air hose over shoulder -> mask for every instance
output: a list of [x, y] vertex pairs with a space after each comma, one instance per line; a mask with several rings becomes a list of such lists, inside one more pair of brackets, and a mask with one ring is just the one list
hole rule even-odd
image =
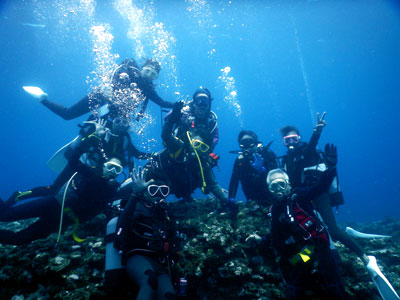
[[[61, 235], [62, 226], [63, 222], [64, 211], [67, 211], [67, 209], [64, 209], [65, 205], [65, 201], [69, 186], [73, 179], [77, 174], [77, 172], [75, 172], [70, 178], [68, 181], [64, 190], [61, 206], [60, 219], [59, 228], [56, 242], [56, 246], [58, 245]], [[75, 241], [80, 242], [84, 241], [84, 239], [79, 239], [81, 238], [77, 237], [75, 232], [77, 227], [79, 224], [79, 222], [76, 216], [73, 218], [75, 222], [75, 227], [72, 235]]]
[[190, 136], [190, 132], [188, 130], [187, 132], [187, 136], [191, 146], [194, 151], [198, 161], [201, 175], [202, 181], [202, 185], [201, 189], [204, 194], [205, 192], [206, 184], [205, 180], [204, 173], [202, 165], [201, 160], [196, 149], [194, 147]]

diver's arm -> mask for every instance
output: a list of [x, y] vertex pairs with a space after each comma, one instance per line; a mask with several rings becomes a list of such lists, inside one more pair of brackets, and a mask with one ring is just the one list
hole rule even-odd
[[79, 145], [73, 152], [69, 160], [68, 161], [68, 166], [74, 171], [72, 172], [77, 172], [81, 174], [83, 176], [92, 176], [94, 170], [80, 161], [80, 158], [83, 153], [87, 152], [90, 147], [90, 146], [99, 144], [100, 139], [96, 135], [92, 134], [87, 137], [82, 138], [82, 142]]
[[236, 159], [234, 165], [230, 181], [229, 187], [229, 191], [228, 198], [231, 199], [235, 199], [236, 196], [239, 183], [239, 161], [240, 160]]
[[130, 220], [133, 216], [135, 211], [138, 198], [136, 195], [132, 194], [131, 195], [126, 206], [125, 207], [118, 221], [118, 227], [121, 228], [126, 228], [128, 225], [130, 221]]
[[216, 128], [215, 129], [213, 132], [212, 141], [211, 150], [213, 151], [219, 140], [219, 130], [220, 129]]
[[167, 120], [166, 122], [165, 120], [162, 130], [162, 139], [168, 151], [173, 153], [177, 151], [183, 147], [184, 146], [184, 142], [172, 134], [172, 130], [174, 125], [174, 123], [169, 120]]
[[171, 108], [174, 106], [175, 102], [171, 102], [163, 100], [157, 93], [154, 89], [149, 89], [148, 96], [149, 99], [156, 104], [163, 108]]
[[267, 170], [270, 170], [278, 168], [278, 163], [276, 155], [272, 150], [263, 148], [262, 152], [262, 156], [264, 159], [264, 165]]
[[210, 133], [212, 136], [212, 144], [210, 147], [212, 152], [219, 140], [218, 118], [219, 117], [212, 111], [210, 111], [210, 120], [208, 125], [209, 127]]
[[325, 111], [320, 118], [320, 116], [318, 112], [317, 115], [317, 123], [313, 130], [313, 133], [308, 144], [309, 148], [307, 149], [315, 149], [318, 143], [320, 136], [322, 132], [323, 127], [326, 126], [327, 123], [325, 119], [324, 120], [325, 115]]
[[126, 238], [128, 233], [127, 226], [128, 228], [129, 224], [134, 216], [135, 211], [138, 200], [136, 195], [132, 194], [131, 195], [127, 204], [124, 209], [122, 213], [118, 219], [115, 238], [114, 247], [121, 250], [126, 250], [124, 246], [126, 242]]
[[322, 131], [317, 129], [318, 128], [314, 128], [313, 133], [307, 146], [307, 148], [306, 152], [313, 151], [317, 151], [315, 150], [320, 138], [321, 134]]
[[136, 121], [138, 121], [145, 116], [144, 115], [144, 114], [146, 110], [148, 103], [148, 98], [147, 98], [142, 102], [141, 107], [139, 111], [136, 116]]
[[322, 173], [322, 174], [319, 180], [314, 185], [309, 187], [307, 187], [309, 186], [297, 188], [295, 193], [297, 196], [298, 201], [310, 201], [314, 199], [322, 193], [326, 192], [330, 186], [333, 180], [336, 175], [336, 167], [331, 167]]

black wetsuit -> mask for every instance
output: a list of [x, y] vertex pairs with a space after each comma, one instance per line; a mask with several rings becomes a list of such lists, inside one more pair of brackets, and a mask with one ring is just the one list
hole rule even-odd
[[[309, 185], [315, 182], [315, 174], [321, 172], [317, 171], [312, 172], [313, 176], [309, 176], [304, 172], [304, 168], [311, 167], [323, 162], [323, 160], [318, 152], [316, 148], [320, 137], [321, 132], [315, 129], [309, 143], [300, 143], [293, 152], [288, 152], [288, 154], [282, 158], [282, 166], [285, 168], [293, 188], [304, 185]], [[324, 222], [328, 227], [330, 235], [334, 241], [339, 241], [361, 258], [365, 255], [363, 250], [356, 240], [338, 227], [336, 220], [331, 207], [331, 198], [326, 190], [322, 194], [316, 195], [313, 201]]]
[[142, 195], [132, 195], [127, 204], [119, 219], [116, 232], [115, 247], [123, 251], [123, 263], [126, 267], [127, 274], [140, 288], [136, 299], [147, 300], [152, 300], [158, 295], [157, 299], [174, 299], [174, 291], [169, 274], [169, 267], [176, 254], [175, 231], [174, 223], [168, 215], [166, 203], [157, 202], [149, 199]]
[[[133, 144], [130, 136], [128, 132], [121, 132], [116, 135], [110, 135], [109, 139], [105, 140], [105, 137], [99, 139], [92, 135], [96, 127], [92, 125], [84, 125], [80, 131], [80, 138], [76, 140], [66, 152], [65, 155], [67, 159], [70, 159], [73, 154], [75, 148], [84, 147], [80, 151], [85, 153], [89, 160], [99, 160], [114, 157], [125, 160], [121, 163], [128, 166], [129, 170], [132, 170], [134, 166], [133, 158], [144, 159], [150, 158], [150, 154], [145, 153], [137, 149]], [[51, 186], [53, 193], [56, 193], [68, 180], [74, 172], [69, 163], [58, 176]], [[107, 126], [111, 126], [108, 122]]]
[[[31, 193], [26, 196], [20, 197], [18, 202], [13, 203], [13, 199], [1, 204], [0, 211], [0, 221], [4, 222], [8, 222], [37, 217], [40, 219], [23, 230], [16, 232], [5, 230], [0, 230], [0, 243], [19, 245], [25, 244], [37, 239], [46, 237], [52, 233], [57, 231], [59, 226], [61, 209], [61, 203], [66, 186], [55, 195], [46, 188], [34, 188]], [[65, 208], [69, 209], [65, 215], [63, 225], [71, 225], [76, 220], [83, 222], [97, 215], [105, 209], [117, 190], [119, 184], [114, 180], [106, 179], [99, 175], [98, 170], [83, 164], [79, 159], [85, 147], [79, 147], [69, 161], [68, 166], [72, 171], [77, 173], [70, 182], [65, 199]]]
[[[279, 258], [279, 265], [281, 273], [288, 286], [288, 299], [307, 299], [306, 292], [309, 289], [318, 289], [312, 276], [313, 270], [316, 265], [322, 280], [321, 284], [325, 290], [325, 294], [323, 299], [344, 299], [343, 293], [343, 289], [337, 267], [329, 246], [329, 238], [328, 233], [316, 215], [311, 200], [323, 192], [329, 187], [336, 172], [335, 168], [328, 170], [323, 174], [319, 183], [312, 187], [308, 186], [295, 189], [289, 196], [282, 200], [276, 200], [271, 208], [272, 220], [271, 224], [272, 244]], [[304, 249], [312, 249], [313, 254], [306, 254], [310, 257], [309, 261], [296, 260], [299, 254]]]
[[[144, 96], [139, 113], [139, 115], [143, 115], [146, 109], [149, 99], [161, 107], [169, 108], [173, 107], [174, 103], [163, 100], [157, 93], [153, 83], [142, 78], [141, 73], [136, 63], [132, 59], [132, 67], [120, 66], [114, 76], [114, 78], [118, 78], [120, 73], [125, 72], [129, 75], [131, 84], [135, 84], [136, 92]], [[107, 96], [100, 92], [93, 92], [80, 100], [80, 101], [68, 108], [62, 105], [46, 99], [40, 102], [53, 112], [66, 120], [74, 119], [83, 115], [89, 112], [92, 106], [95, 107], [99, 107], [105, 104], [112, 102]], [[116, 80], [113, 84], [115, 88], [119, 86]]]
[[[214, 134], [217, 129], [215, 122], [212, 133], [209, 129], [209, 126], [205, 127], [193, 125], [193, 127], [186, 124], [186, 122], [182, 123], [182, 120], [176, 124], [166, 117], [162, 132], [162, 139], [166, 147], [166, 152], [163, 157], [168, 158], [168, 164], [163, 164], [170, 167], [170, 177], [175, 179], [176, 184], [172, 183], [172, 188], [176, 187], [177, 193], [182, 194], [184, 198], [189, 198], [191, 193], [196, 189], [203, 186], [201, 171], [198, 159], [190, 144], [187, 134], [188, 132], [192, 136], [198, 135], [207, 145], [211, 145], [218, 140], [218, 134]], [[222, 189], [218, 183], [212, 170], [215, 163], [214, 159], [210, 155], [212, 147], [210, 147], [210, 150], [203, 154], [200, 150], [197, 151], [202, 164], [202, 169], [206, 186], [204, 190], [206, 193], [210, 192], [221, 201], [226, 202], [227, 198]], [[185, 191], [181, 192], [179, 186], [184, 186]], [[177, 169], [174, 171], [175, 166]]]
[[264, 161], [263, 165], [266, 170], [260, 173], [254, 170], [254, 168], [250, 165], [251, 159], [250, 154], [248, 158], [241, 153], [235, 161], [229, 185], [229, 199], [235, 199], [237, 191], [240, 182], [247, 201], [251, 199], [263, 203], [270, 200], [272, 196], [269, 191], [266, 182], [266, 176], [270, 170], [277, 168], [276, 155], [270, 150], [263, 147], [258, 149], [257, 154], [261, 155]]
[[297, 187], [301, 185], [304, 181], [304, 168], [313, 166], [317, 164], [320, 160], [320, 156], [316, 148], [321, 134], [321, 130], [314, 130], [314, 131], [310, 140], [309, 143], [301, 142], [291, 151], [289, 149], [286, 155], [282, 157], [281, 165], [286, 171], [290, 179], [292, 187]]

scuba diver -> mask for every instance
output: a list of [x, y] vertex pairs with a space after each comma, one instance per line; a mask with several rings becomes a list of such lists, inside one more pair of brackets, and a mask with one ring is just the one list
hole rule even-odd
[[[319, 181], [314, 186], [304, 186], [293, 188], [290, 181], [290, 177], [281, 169], [276, 169], [269, 172], [267, 178], [268, 187], [274, 198], [273, 204], [271, 208], [271, 242], [278, 258], [280, 271], [288, 287], [288, 299], [307, 299], [306, 293], [308, 289], [317, 290], [321, 286], [323, 295], [320, 299], [344, 299], [344, 292], [335, 260], [331, 252], [329, 234], [319, 217], [315, 212], [312, 201], [316, 196], [327, 190], [336, 174], [337, 151], [335, 146], [326, 144], [324, 156], [328, 167], [322, 174]], [[313, 275], [317, 271], [322, 280], [318, 284]]]
[[[127, 117], [129, 113], [136, 113], [136, 120], [139, 120], [143, 116], [149, 101], [149, 99], [161, 107], [170, 108], [173, 106], [173, 102], [168, 102], [164, 100], [157, 94], [153, 80], [157, 79], [161, 68], [159, 62], [153, 59], [147, 59], [141, 69], [134, 59], [130, 58], [123, 61], [114, 71], [111, 78], [111, 89], [110, 93], [104, 92], [97, 89], [83, 98], [78, 102], [68, 108], [62, 105], [49, 100], [48, 95], [36, 87], [23, 87], [27, 92], [39, 99], [40, 103], [59, 116], [66, 120], [74, 119], [83, 115], [91, 111], [97, 111], [101, 116], [111, 110], [122, 110], [120, 113]], [[141, 105], [140, 111], [136, 111], [139, 105]], [[36, 90], [30, 92], [32, 88]], [[41, 91], [36, 92], [37, 89]]]
[[[21, 231], [16, 232], [5, 230], [0, 230], [0, 243], [5, 244], [22, 245], [40, 238], [45, 238], [52, 233], [59, 230], [57, 241], [58, 243], [63, 226], [75, 223], [73, 238], [77, 241], [83, 241], [76, 234], [76, 230], [80, 222], [84, 222], [105, 210], [117, 191], [119, 184], [116, 180], [117, 176], [123, 172], [123, 158], [116, 153], [108, 155], [104, 152], [95, 154], [98, 149], [99, 137], [94, 134], [82, 139], [81, 143], [73, 152], [68, 162], [68, 168], [74, 172], [62, 188], [56, 191], [48, 187], [38, 187], [26, 192], [15, 192], [8, 201], [0, 201], [0, 221], [7, 222], [37, 217], [40, 219]], [[63, 223], [64, 212], [67, 217]]]
[[[218, 120], [217, 115], [211, 110], [212, 98], [210, 91], [207, 88], [201, 87], [195, 91], [190, 101], [182, 107], [179, 117], [175, 120], [174, 135], [179, 138], [183, 139], [187, 136], [187, 132], [193, 129], [201, 129], [208, 135], [207, 139], [211, 139], [209, 146], [212, 153], [219, 139]], [[167, 114], [164, 121], [168, 121], [169, 115]]]
[[[374, 256], [367, 256], [366, 254], [354, 237], [375, 238], [388, 238], [389, 236], [363, 234], [350, 228], [345, 231], [339, 228], [332, 210], [332, 206], [337, 206], [344, 203], [343, 195], [339, 187], [337, 173], [330, 187], [326, 190], [316, 195], [312, 200], [313, 204], [327, 227], [331, 238], [335, 241], [339, 241], [359, 257], [367, 269], [383, 299], [398, 299], [397, 294], [389, 282], [379, 269]], [[283, 137], [283, 141], [288, 150], [286, 155], [282, 157], [282, 164], [289, 177], [292, 187], [295, 188], [301, 186], [312, 186], [320, 181], [327, 168], [327, 163], [324, 155], [319, 153], [316, 148], [321, 133], [323, 128], [327, 123], [324, 119], [325, 113], [321, 117], [317, 114], [317, 124], [314, 129], [312, 136], [309, 143], [301, 142], [299, 130], [293, 126], [287, 126], [281, 129], [281, 133]], [[336, 250], [333, 252], [337, 259], [340, 259]]]
[[[169, 156], [169, 164], [174, 167], [170, 168], [170, 176], [175, 179], [177, 189], [181, 186], [188, 187], [184, 194], [184, 199], [191, 200], [191, 194], [196, 188], [200, 187], [203, 193], [207, 194], [211, 192], [220, 202], [222, 206], [233, 208], [223, 190], [217, 182], [212, 169], [217, 163], [219, 156], [214, 153], [213, 150], [218, 140], [217, 116], [210, 110], [211, 106], [211, 95], [208, 89], [202, 88], [194, 92], [193, 99], [189, 104], [185, 105], [183, 101], [176, 103], [173, 109], [166, 117], [162, 132], [162, 138]], [[175, 171], [186, 170], [183, 174]], [[182, 176], [189, 173], [191, 176]]]
[[[318, 181], [323, 172], [326, 168], [326, 163], [323, 156], [318, 153], [316, 147], [323, 128], [326, 124], [326, 120], [324, 120], [325, 112], [320, 118], [318, 113], [317, 116], [318, 122], [314, 129], [313, 134], [309, 143], [301, 142], [299, 130], [293, 126], [287, 126], [281, 129], [284, 144], [287, 148], [287, 155], [283, 157], [282, 162], [283, 167], [289, 176], [291, 183], [294, 188], [303, 185], [312, 185]], [[315, 206], [328, 228], [331, 236], [334, 241], [340, 241], [357, 255], [362, 260], [365, 265], [368, 264], [368, 258], [362, 249], [356, 241], [337, 226], [336, 220], [331, 207], [332, 206], [343, 204], [343, 200], [342, 195], [337, 184], [337, 177], [335, 177], [336, 189], [332, 186], [326, 191], [312, 199]]]
[[[90, 147], [87, 149], [87, 153], [84, 153], [82, 159], [98, 161], [102, 157], [115, 153], [123, 159], [125, 165], [131, 170], [135, 167], [133, 158], [144, 160], [149, 159], [150, 155], [139, 150], [134, 146], [128, 131], [130, 124], [129, 120], [123, 117], [109, 118], [104, 117], [97, 120], [87, 121], [80, 125], [81, 129], [78, 136], [67, 149], [63, 155], [67, 159], [66, 162], [70, 159], [76, 148], [79, 148], [82, 143], [87, 143], [86, 140], [91, 139]], [[57, 193], [62, 186], [67, 182], [69, 178], [73, 175], [74, 171], [69, 164], [57, 163], [62, 170], [54, 182], [47, 188], [53, 193]], [[53, 163], [51, 158], [48, 164]], [[55, 160], [60, 160], [57, 156]]]
[[307, 167], [314, 166], [320, 160], [320, 156], [316, 148], [323, 128], [326, 124], [326, 120], [324, 120], [325, 112], [324, 112], [321, 118], [317, 112], [317, 123], [314, 128], [313, 133], [308, 143], [302, 142], [299, 130], [293, 126], [286, 126], [280, 129], [284, 145], [287, 147], [287, 153], [282, 158], [281, 164], [287, 173], [293, 186], [296, 187], [303, 183], [304, 173], [304, 169]]
[[124, 274], [120, 271], [119, 276], [126, 274], [139, 288], [136, 299], [144, 300], [161, 299], [176, 299], [174, 290], [171, 280], [171, 273], [170, 266], [177, 259], [177, 252], [180, 241], [178, 237], [179, 233], [175, 229], [175, 223], [169, 215], [167, 202], [165, 200], [171, 190], [162, 177], [152, 177], [155, 173], [151, 174], [139, 167], [138, 174], [134, 169], [131, 182], [121, 187], [121, 194], [130, 194], [127, 203], [120, 216], [110, 221], [107, 227], [108, 234], [112, 234], [113, 245], [108, 241], [106, 253], [106, 280], [113, 280], [112, 276], [116, 276], [117, 272], [111, 273], [115, 268], [110, 267], [110, 263], [118, 266], [119, 270], [124, 270]]
[[239, 184], [240, 181], [244, 193], [247, 200], [255, 200], [261, 203], [270, 200], [271, 196], [265, 182], [268, 171], [277, 168], [276, 155], [269, 148], [270, 144], [265, 147], [258, 139], [257, 135], [252, 131], [242, 130], [238, 136], [238, 140], [241, 150], [238, 157], [235, 160], [229, 186], [229, 199], [234, 202]]

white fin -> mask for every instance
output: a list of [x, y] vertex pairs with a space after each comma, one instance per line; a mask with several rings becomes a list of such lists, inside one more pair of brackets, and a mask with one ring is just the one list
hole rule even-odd
[[396, 300], [400, 299], [398, 295], [388, 280], [383, 274], [379, 268], [377, 264], [376, 259], [374, 256], [368, 256], [369, 260], [367, 267], [369, 273], [379, 292], [383, 300]]
[[71, 146], [79, 137], [78, 135], [77, 137], [67, 144], [62, 147], [48, 160], [47, 165], [50, 169], [57, 173], [59, 173], [64, 169], [68, 162], [68, 161], [65, 156], [65, 153]]
[[42, 96], [46, 94], [40, 87], [28, 86], [23, 86], [23, 89], [32, 96], [39, 99]]
[[364, 233], [357, 231], [350, 227], [346, 227], [345, 232], [351, 236], [358, 238], [371, 239], [387, 238], [391, 238], [391, 236], [386, 235], [370, 234]]

